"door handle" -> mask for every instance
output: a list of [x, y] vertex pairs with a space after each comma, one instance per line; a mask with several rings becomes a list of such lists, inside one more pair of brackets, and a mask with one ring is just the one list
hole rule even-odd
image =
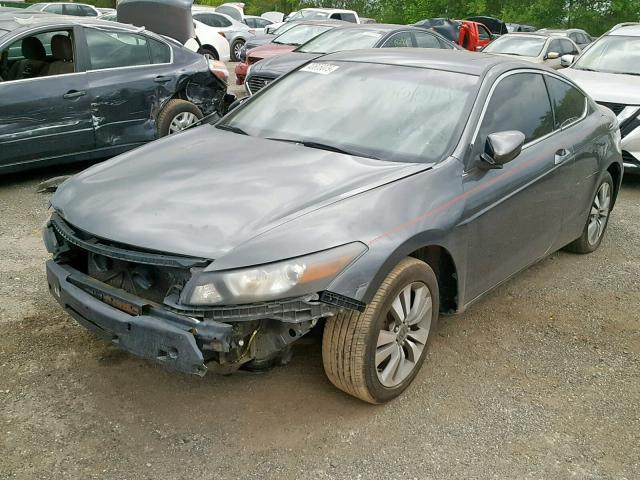
[[86, 95], [86, 91], [69, 90], [66, 94], [62, 95], [64, 99], [74, 99]]
[[159, 83], [166, 83], [171, 81], [172, 79], [172, 77], [164, 76], [157, 76], [156, 78], [155, 76], [154, 82]]
[[562, 148], [555, 153], [555, 165], [558, 165], [562, 163], [571, 157], [572, 153], [571, 149]]

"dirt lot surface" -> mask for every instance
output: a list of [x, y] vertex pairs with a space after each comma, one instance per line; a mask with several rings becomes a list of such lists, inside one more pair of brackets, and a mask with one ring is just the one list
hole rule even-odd
[[558, 252], [490, 294], [464, 314], [442, 318], [429, 355], [413, 386], [398, 400], [377, 408], [348, 397], [333, 387], [323, 374], [319, 343], [313, 337], [295, 349], [292, 364], [261, 374], [242, 373], [227, 377], [208, 375], [202, 379], [174, 374], [122, 352], [97, 339], [70, 319], [48, 294], [43, 266], [47, 256], [38, 232], [47, 215], [48, 194], [35, 193], [37, 183], [52, 176], [79, 171], [79, 166], [0, 178], [0, 479], [236, 479], [502, 478], [517, 479], [640, 479], [640, 180], [626, 180], [601, 250], [586, 257]]

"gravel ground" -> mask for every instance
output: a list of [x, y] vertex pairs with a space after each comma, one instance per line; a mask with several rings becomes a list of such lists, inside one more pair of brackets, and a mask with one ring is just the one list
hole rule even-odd
[[317, 334], [295, 349], [292, 364], [261, 374], [242, 373], [227, 377], [208, 375], [202, 379], [174, 374], [122, 352], [93, 337], [64, 314], [47, 292], [43, 263], [47, 257], [38, 232], [46, 216], [48, 194], [35, 193], [37, 183], [52, 176], [79, 171], [77, 167], [0, 177], [0, 478], [39, 479], [236, 479], [503, 478], [534, 479], [636, 479], [640, 477], [640, 312], [640, 179], [625, 180], [605, 241], [597, 252], [587, 257], [558, 252], [494, 291], [464, 314], [442, 318], [428, 358], [413, 386], [398, 400], [377, 408], [351, 398], [332, 387], [324, 376]]

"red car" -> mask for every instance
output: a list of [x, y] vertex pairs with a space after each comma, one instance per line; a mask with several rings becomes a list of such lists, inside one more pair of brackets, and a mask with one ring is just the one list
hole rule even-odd
[[311, 22], [303, 23], [289, 30], [275, 38], [272, 42], [252, 49], [247, 52], [245, 61], [237, 65], [235, 69], [236, 79], [236, 84], [243, 85], [250, 66], [260, 60], [288, 53], [315, 37], [333, 28], [343, 25], [353, 25], [347, 22], [337, 21], [327, 21], [325, 22]]
[[461, 25], [462, 24], [459, 35], [458, 44], [467, 50], [474, 51], [479, 51], [492, 41], [492, 35], [485, 25], [477, 22], [466, 20], [461, 20]]

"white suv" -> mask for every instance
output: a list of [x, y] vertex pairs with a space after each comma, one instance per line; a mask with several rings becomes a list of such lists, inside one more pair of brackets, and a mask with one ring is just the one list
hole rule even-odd
[[357, 12], [352, 10], [317, 8], [305, 8], [293, 13], [286, 17], [285, 22], [280, 23], [275, 23], [265, 28], [265, 32], [271, 34], [284, 23], [294, 21], [312, 21], [339, 20], [359, 24], [361, 23]]
[[621, 24], [608, 32], [593, 43], [579, 56], [564, 55], [561, 60], [564, 66], [571, 66], [560, 71], [579, 85], [598, 103], [611, 109], [618, 117], [622, 139], [621, 144], [625, 169], [626, 173], [640, 173], [640, 23], [633, 24]]

